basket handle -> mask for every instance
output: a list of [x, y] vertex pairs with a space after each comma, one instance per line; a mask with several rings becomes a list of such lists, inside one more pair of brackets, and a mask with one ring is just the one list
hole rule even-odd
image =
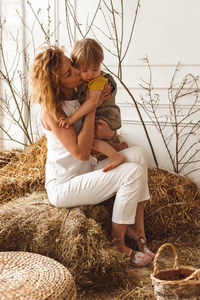
[[166, 243], [162, 245], [158, 250], [154, 259], [153, 264], [154, 265], [153, 274], [154, 275], [158, 270], [157, 262], [160, 255], [164, 248], [168, 247], [172, 247], [171, 248], [173, 251], [175, 258], [173, 268], [177, 268], [178, 266], [178, 257], [177, 252], [174, 246], [172, 246], [174, 245], [170, 243]]
[[[200, 269], [198, 269], [195, 271], [190, 275], [186, 278], [182, 280], [183, 282], [188, 281], [192, 279], [193, 279], [193, 277], [199, 273], [200, 273]], [[195, 280], [195, 279], [194, 278], [194, 280]]]

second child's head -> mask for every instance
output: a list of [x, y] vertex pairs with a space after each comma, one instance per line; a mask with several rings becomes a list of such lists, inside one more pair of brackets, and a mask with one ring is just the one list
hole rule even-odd
[[103, 50], [99, 43], [95, 40], [90, 38], [85, 38], [81, 40], [76, 42], [73, 49], [71, 54], [71, 58], [73, 62], [75, 67], [77, 67], [80, 71], [80, 73], [82, 80], [89, 82], [99, 76], [101, 71], [101, 64], [104, 58]]

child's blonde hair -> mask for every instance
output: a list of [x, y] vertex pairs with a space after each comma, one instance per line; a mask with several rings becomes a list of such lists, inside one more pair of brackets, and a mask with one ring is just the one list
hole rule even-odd
[[72, 60], [75, 64], [75, 66], [79, 67], [80, 65], [84, 65], [88, 67], [91, 63], [96, 65], [100, 65], [102, 62], [104, 58], [103, 50], [101, 46], [96, 40], [89, 38], [85, 38], [81, 40], [76, 42], [71, 53], [71, 58]]
[[30, 83], [32, 87], [32, 99], [40, 104], [47, 109], [47, 110], [54, 118], [56, 121], [56, 111], [60, 104], [60, 99], [62, 99], [62, 92], [60, 88], [59, 75], [60, 68], [62, 63], [62, 57], [64, 53], [63, 49], [61, 49], [55, 46], [46, 46], [48, 47], [43, 47], [43, 51], [36, 55], [33, 61], [32, 67], [29, 72], [29, 77]]

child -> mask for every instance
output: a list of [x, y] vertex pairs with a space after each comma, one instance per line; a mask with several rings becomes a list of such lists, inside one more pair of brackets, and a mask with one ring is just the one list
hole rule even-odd
[[[116, 85], [112, 77], [108, 74], [103, 73], [101, 70], [101, 64], [104, 57], [102, 48], [96, 40], [85, 38], [75, 44], [71, 56], [74, 66], [80, 70], [80, 74], [84, 82], [78, 89], [77, 96], [82, 106], [74, 113], [67, 118], [63, 111], [57, 112], [57, 117], [60, 127], [65, 127], [67, 128], [94, 108], [99, 99], [101, 92], [108, 81], [112, 83], [113, 91], [110, 98], [102, 103], [96, 110], [96, 120], [101, 119], [107, 122], [111, 129], [115, 131], [121, 127], [121, 120], [119, 107], [115, 103]], [[112, 144], [112, 146], [102, 140], [94, 138], [93, 149], [104, 154], [110, 158], [110, 163], [104, 171], [106, 171], [124, 162], [124, 157], [115, 150], [123, 150], [128, 147], [126, 142], [116, 145]], [[85, 101], [87, 89], [90, 91], [88, 102]], [[112, 148], [113, 145], [116, 149]]]

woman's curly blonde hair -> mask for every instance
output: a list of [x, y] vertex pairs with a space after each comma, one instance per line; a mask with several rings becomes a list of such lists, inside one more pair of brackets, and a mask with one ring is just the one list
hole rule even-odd
[[47, 110], [54, 118], [56, 121], [56, 111], [60, 104], [60, 99], [62, 99], [62, 92], [60, 88], [59, 77], [59, 72], [61, 65], [62, 61], [61, 60], [64, 53], [63, 49], [61, 49], [56, 46], [49, 46], [41, 48], [44, 50], [35, 56], [29, 73], [29, 77], [30, 83], [32, 87], [32, 100], [40, 104], [47, 109]]

